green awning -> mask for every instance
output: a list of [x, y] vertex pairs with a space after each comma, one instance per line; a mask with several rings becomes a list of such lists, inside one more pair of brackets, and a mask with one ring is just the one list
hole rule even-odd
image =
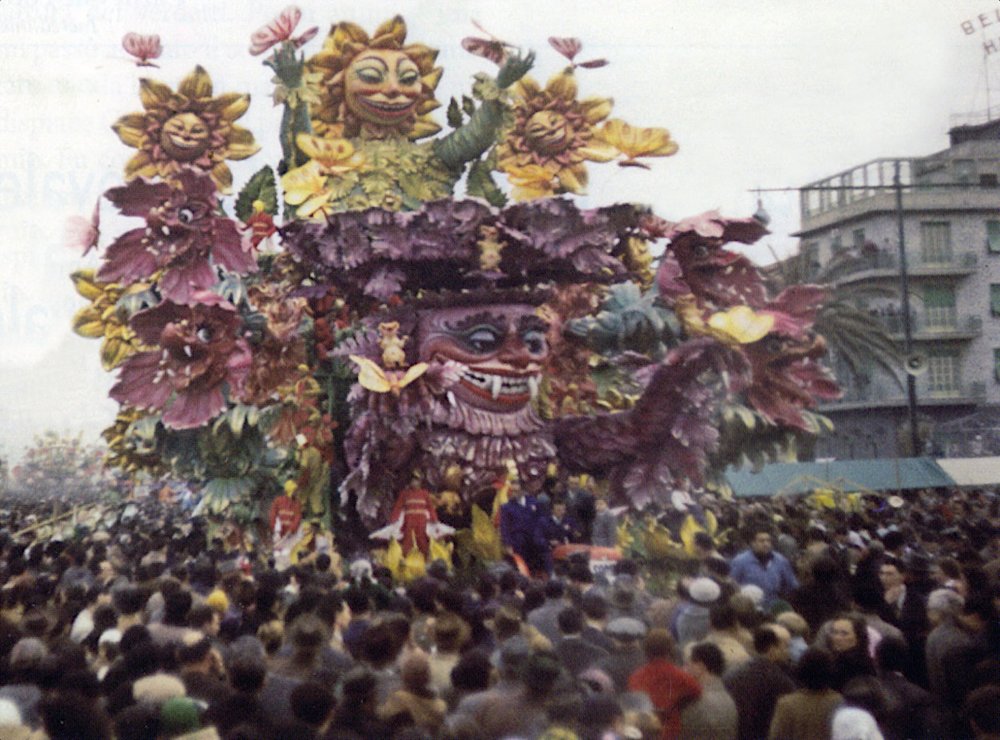
[[726, 477], [736, 497], [751, 497], [804, 494], [820, 488], [830, 488], [845, 492], [862, 491], [891, 491], [956, 486], [955, 482], [932, 458], [887, 458], [881, 459], [841, 460], [826, 462], [781, 463], [765, 465], [757, 474], [748, 469], [727, 470]]

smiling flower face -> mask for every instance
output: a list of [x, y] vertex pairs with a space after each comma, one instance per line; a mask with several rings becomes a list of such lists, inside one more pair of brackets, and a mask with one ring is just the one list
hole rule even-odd
[[498, 148], [500, 168], [515, 178], [524, 179], [527, 172], [541, 168], [557, 183], [559, 192], [583, 193], [587, 182], [586, 161], [606, 162], [617, 156], [618, 151], [595, 135], [595, 126], [610, 114], [612, 107], [611, 99], [597, 98], [577, 100], [577, 85], [572, 71], [563, 71], [553, 77], [543, 90], [532, 78], [525, 78], [513, 87], [514, 128]]
[[548, 324], [536, 314], [534, 307], [529, 305], [491, 305], [483, 307], [452, 308], [429, 311], [421, 316], [419, 327], [419, 359], [426, 362], [457, 363], [460, 380], [449, 389], [456, 401], [483, 410], [501, 413], [511, 413], [524, 409], [537, 394], [543, 366], [550, 352], [546, 338]]
[[132, 319], [132, 327], [142, 342], [159, 349], [132, 355], [122, 365], [117, 383], [111, 389], [110, 396], [120, 403], [138, 409], [163, 411], [163, 424], [174, 429], [196, 428], [211, 420], [225, 408], [225, 387], [235, 397], [241, 393], [250, 367], [251, 355], [247, 342], [239, 336], [241, 320], [234, 306], [215, 294], [202, 292], [197, 297], [200, 302], [193, 305], [180, 305], [168, 301], [138, 313]]
[[128, 179], [139, 177], [171, 179], [186, 166], [209, 173], [220, 190], [229, 193], [233, 177], [225, 160], [242, 160], [255, 154], [259, 149], [252, 134], [234, 123], [249, 108], [250, 96], [245, 94], [228, 93], [212, 98], [212, 82], [206, 71], [199, 66], [182, 80], [176, 93], [163, 83], [147, 79], [140, 80], [140, 97], [145, 110], [123, 116], [112, 127], [124, 143], [139, 150], [126, 165], [125, 172]]
[[431, 135], [441, 129], [425, 116], [439, 106], [433, 95], [443, 70], [434, 66], [437, 51], [418, 44], [404, 45], [407, 28], [402, 18], [397, 16], [379, 26], [371, 37], [357, 25], [345, 21], [333, 27], [321, 52], [308, 60], [308, 70], [321, 76], [320, 104], [312, 110], [314, 131], [321, 136], [352, 137], [362, 134], [374, 138], [384, 138], [395, 135], [416, 139]]

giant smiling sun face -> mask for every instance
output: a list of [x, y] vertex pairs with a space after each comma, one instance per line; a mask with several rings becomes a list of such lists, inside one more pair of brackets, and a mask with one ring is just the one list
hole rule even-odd
[[420, 360], [428, 362], [453, 362], [461, 365], [460, 380], [449, 390], [459, 402], [491, 412], [510, 413], [524, 409], [537, 394], [543, 367], [549, 353], [546, 335], [548, 324], [535, 313], [535, 307], [528, 305], [495, 305], [444, 309], [422, 312], [418, 329]]
[[422, 85], [420, 71], [416, 64], [403, 52], [392, 50], [372, 50], [361, 55], [350, 63], [345, 75], [345, 101], [349, 109], [359, 118], [371, 124], [382, 126], [393, 126], [413, 115], [420, 97]]

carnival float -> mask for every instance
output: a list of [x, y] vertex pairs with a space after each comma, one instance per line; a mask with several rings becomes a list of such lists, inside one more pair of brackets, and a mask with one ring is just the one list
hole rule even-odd
[[[434, 48], [409, 40], [406, 22], [397, 15], [370, 32], [350, 22], [336, 22], [315, 50], [316, 27], [295, 35], [301, 12], [292, 6], [252, 35], [250, 51], [272, 73], [281, 161], [261, 164], [249, 181], [235, 184], [227, 162], [256, 157], [259, 136], [237, 124], [251, 103], [248, 94], [218, 91], [208, 71], [197, 65], [175, 85], [144, 77], [137, 82], [140, 110], [123, 114], [111, 127], [131, 153], [121, 185], [102, 192], [93, 219], [78, 219], [81, 246], [99, 250], [100, 267], [72, 275], [85, 304], [73, 321], [78, 334], [101, 339], [101, 362], [117, 377], [110, 393], [121, 409], [106, 433], [110, 464], [132, 474], [200, 481], [199, 514], [240, 524], [246, 533], [298, 552], [331, 536], [345, 555], [373, 546], [397, 573], [414, 575], [433, 558], [480, 563], [500, 558], [521, 532], [570, 481], [639, 519], [670, 508], [678, 495], [715, 490], [726, 464], [786, 456], [826, 423], [811, 409], [839, 391], [820, 361], [826, 348], [812, 327], [825, 293], [815, 286], [794, 286], [770, 296], [754, 263], [731, 245], [751, 245], [768, 232], [755, 218], [726, 218], [713, 211], [675, 221], [657, 215], [649, 204], [579, 205], [591, 167], [648, 168], [679, 149], [666, 129], [632, 125], [614, 116], [610, 97], [582, 96], [587, 70], [607, 64], [602, 58], [580, 61], [581, 41], [552, 37], [545, 64], [557, 69], [544, 85], [534, 77], [543, 57], [492, 39], [466, 38], [461, 46], [483, 60], [468, 92], [441, 103], [436, 92], [443, 73]], [[158, 38], [129, 35], [124, 45], [142, 66], [162, 53]], [[130, 220], [129, 229], [107, 239], [98, 228], [102, 211]]]

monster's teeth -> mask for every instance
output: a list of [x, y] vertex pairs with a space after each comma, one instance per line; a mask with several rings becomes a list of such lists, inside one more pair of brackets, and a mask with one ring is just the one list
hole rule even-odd
[[452, 407], [457, 407], [457, 401], [453, 392], [449, 390], [446, 395], [447, 399], [449, 403]]
[[527, 382], [530, 393], [531, 400], [537, 399], [539, 388], [539, 380], [537, 376], [531, 376], [527, 378]]
[[502, 386], [503, 381], [501, 376], [493, 375], [491, 383], [491, 395], [494, 400], [498, 398], [501, 392]]

